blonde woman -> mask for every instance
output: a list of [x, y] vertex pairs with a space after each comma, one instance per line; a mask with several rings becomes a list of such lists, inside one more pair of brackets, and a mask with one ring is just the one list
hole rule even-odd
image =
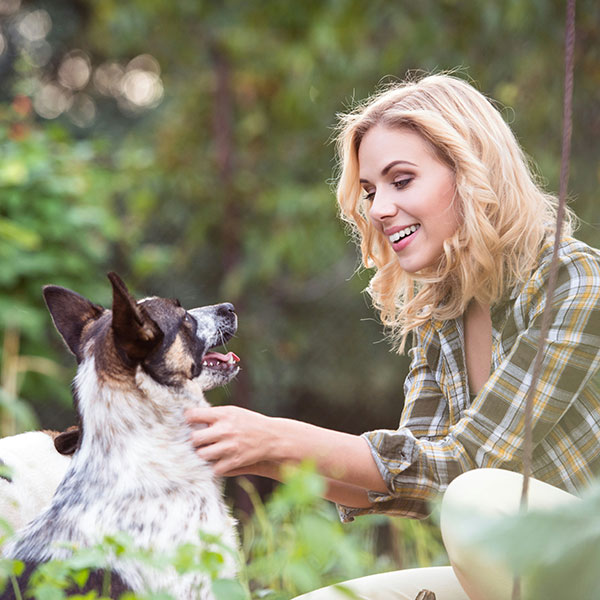
[[[434, 75], [392, 86], [341, 118], [338, 142], [341, 171], [337, 188], [341, 217], [350, 225], [361, 249], [364, 266], [376, 268], [368, 290], [396, 349], [402, 352], [410, 335], [411, 368], [405, 383], [405, 404], [398, 427], [354, 436], [287, 419], [271, 418], [236, 407], [218, 407], [190, 412], [189, 421], [209, 425], [192, 434], [199, 456], [212, 462], [219, 475], [253, 473], [278, 479], [279, 465], [312, 457], [328, 482], [327, 498], [337, 503], [343, 521], [374, 511], [419, 518], [428, 515], [428, 502], [446, 490], [452, 480], [469, 471], [468, 484], [450, 496], [478, 505], [517, 505], [517, 478], [508, 471], [520, 472], [524, 407], [545, 304], [555, 219], [556, 200], [539, 187], [511, 130], [491, 102], [468, 83], [449, 75]], [[600, 471], [600, 252], [571, 237], [571, 216], [564, 225], [552, 319], [534, 411], [534, 497], [546, 504], [564, 500], [584, 488]], [[414, 598], [419, 589], [428, 588], [443, 598], [510, 598], [510, 577], [493, 592], [470, 571], [475, 559], [461, 564], [461, 548], [455, 548], [452, 523], [443, 532], [454, 567], [372, 576], [349, 585], [362, 599]], [[486, 472], [485, 485], [479, 488], [473, 469], [502, 469]], [[306, 597], [336, 598], [334, 590], [322, 590]]]

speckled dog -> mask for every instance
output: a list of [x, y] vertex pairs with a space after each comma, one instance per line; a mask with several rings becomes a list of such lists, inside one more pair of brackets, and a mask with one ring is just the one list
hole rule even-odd
[[[197, 542], [199, 530], [220, 535], [223, 543], [235, 549], [234, 524], [222, 500], [221, 487], [209, 465], [195, 455], [183, 410], [206, 403], [202, 392], [228, 382], [238, 373], [238, 357], [208, 350], [227, 341], [236, 332], [237, 318], [232, 304], [221, 304], [186, 311], [178, 301], [154, 297], [135, 302], [120, 278], [114, 273], [108, 274], [113, 288], [112, 312], [63, 287], [45, 286], [44, 297], [58, 331], [77, 359], [78, 369], [74, 382], [74, 398], [81, 422], [73, 459], [47, 510], [29, 524], [5, 547], [4, 555], [26, 561], [28, 569], [19, 582], [24, 590], [28, 574], [41, 562], [69, 555], [61, 541], [89, 547], [101, 541], [105, 535], [123, 531], [130, 535], [137, 546], [167, 553], [184, 542]], [[113, 564], [111, 597], [117, 597], [123, 591], [166, 590], [178, 599], [212, 599], [210, 585], [201, 574], [177, 574], [174, 569], [156, 570], [139, 563]], [[97, 589], [103, 573], [95, 573], [85, 589]], [[223, 576], [234, 577], [235, 567], [232, 560]], [[10, 584], [3, 598], [11, 598]]]

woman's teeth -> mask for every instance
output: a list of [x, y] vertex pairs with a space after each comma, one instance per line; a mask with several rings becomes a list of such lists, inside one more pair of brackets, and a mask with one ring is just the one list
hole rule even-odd
[[399, 231], [389, 236], [389, 239], [392, 244], [397, 242], [407, 236], [416, 231], [420, 228], [420, 224], [416, 224]]

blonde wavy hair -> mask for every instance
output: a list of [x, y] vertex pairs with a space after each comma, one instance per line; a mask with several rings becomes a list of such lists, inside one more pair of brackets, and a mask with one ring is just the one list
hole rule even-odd
[[[367, 289], [397, 351], [402, 353], [408, 333], [429, 320], [445, 320], [459, 317], [473, 298], [484, 304], [494, 304], [517, 284], [526, 281], [536, 266], [542, 244], [555, 227], [557, 201], [555, 197], [543, 191], [513, 133], [493, 104], [470, 84], [454, 76], [439, 74], [395, 84], [371, 97], [347, 114], [340, 115], [339, 130], [336, 140], [340, 167], [337, 194], [341, 218], [349, 224], [361, 251], [363, 266], [377, 269]], [[365, 134], [376, 125], [392, 128], [407, 128], [421, 135], [434, 151], [437, 157], [453, 171], [455, 184], [455, 199], [461, 224], [453, 236], [444, 242], [444, 252], [438, 264], [415, 273], [407, 273], [401, 267], [388, 239], [368, 219], [368, 205], [359, 181], [358, 149]], [[562, 231], [564, 235], [571, 235], [573, 218], [569, 210]]]

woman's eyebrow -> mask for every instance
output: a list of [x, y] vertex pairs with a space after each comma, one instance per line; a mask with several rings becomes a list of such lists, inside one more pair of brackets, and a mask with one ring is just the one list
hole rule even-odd
[[[397, 161], [393, 161], [386, 166], [381, 172], [381, 176], [383, 176], [387, 175], [390, 170], [395, 166], [399, 164], [406, 164], [415, 167], [417, 167], [417, 165], [409, 161], [403, 160], [395, 160]], [[368, 180], [362, 179], [359, 180], [360, 183], [368, 183]]]
[[390, 163], [382, 170], [381, 175], [383, 176], [387, 175], [387, 174], [390, 170], [392, 168], [398, 164], [407, 164], [416, 167], [417, 165], [409, 161], [401, 160], [397, 160]]

